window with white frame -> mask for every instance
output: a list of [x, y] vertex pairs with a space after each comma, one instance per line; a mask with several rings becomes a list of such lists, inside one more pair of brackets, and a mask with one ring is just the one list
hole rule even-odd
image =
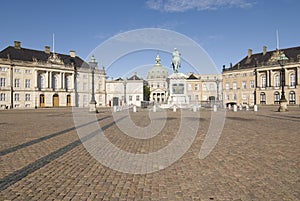
[[25, 101], [30, 101], [30, 94], [25, 94]]
[[255, 88], [254, 80], [250, 80], [250, 88]]
[[263, 92], [261, 92], [260, 95], [260, 103], [262, 104], [266, 104], [266, 94]]
[[88, 86], [87, 83], [83, 83], [83, 91], [87, 91], [88, 90]]
[[31, 70], [27, 69], [25, 69], [25, 73], [28, 74], [32, 73], [31, 72]]
[[19, 93], [15, 93], [14, 96], [14, 101], [19, 101], [20, 100], [19, 96], [20, 98]]
[[38, 78], [39, 76], [38, 82], [39, 80], [38, 84], [40, 89], [43, 89], [44, 87], [44, 76], [40, 74], [39, 74]]
[[296, 85], [295, 74], [296, 73], [291, 73], [290, 76], [290, 86], [295, 86]]
[[229, 90], [230, 86], [229, 83], [226, 83], [225, 85], [225, 89], [228, 90]]
[[233, 89], [237, 89], [237, 83], [235, 81], [233, 84]]
[[280, 102], [280, 95], [278, 91], [277, 90], [274, 94], [274, 104], [279, 104]]
[[274, 86], [276, 87], [280, 87], [280, 75], [279, 74], [275, 74], [274, 77]]
[[247, 88], [246, 83], [244, 80], [242, 83], [242, 88], [245, 89]]
[[195, 95], [195, 100], [198, 101], [199, 99], [199, 95]]
[[207, 90], [206, 84], [204, 82], [202, 85], [202, 90], [205, 91]]
[[233, 94], [233, 100], [237, 100], [237, 95], [235, 94]]
[[129, 101], [132, 101], [132, 95], [129, 96]]
[[264, 73], [261, 77], [261, 87], [264, 88], [266, 87], [266, 76]]
[[15, 88], [19, 88], [20, 86], [20, 79], [15, 79], [14, 82], [14, 86]]
[[5, 101], [6, 99], [6, 94], [5, 93], [1, 93], [0, 96], [0, 101]]
[[242, 98], [243, 100], [247, 100], [247, 94], [242, 94]]
[[20, 69], [18, 68], [14, 68], [14, 72], [16, 73], [20, 73]]
[[138, 95], [136, 95], [136, 101], [139, 101], [140, 100], [140, 96]]
[[26, 79], [25, 82], [25, 88], [30, 88], [30, 79]]
[[210, 91], [215, 90], [215, 86], [212, 82], [209, 86]]
[[188, 90], [191, 91], [192, 89], [192, 85], [190, 84], [188, 84]]
[[289, 94], [289, 103], [292, 104], [296, 104], [295, 96], [296, 98], [295, 93], [294, 91], [293, 91], [292, 90]]
[[6, 85], [6, 78], [0, 78], [0, 87], [5, 87]]
[[199, 90], [199, 86], [200, 85], [196, 84], [194, 86], [195, 91]]
[[5, 67], [0, 67], [0, 71], [3, 72], [7, 71], [7, 68]]

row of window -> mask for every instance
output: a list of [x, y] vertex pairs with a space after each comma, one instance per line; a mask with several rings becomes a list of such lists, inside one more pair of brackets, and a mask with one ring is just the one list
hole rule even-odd
[[[289, 104], [296, 104], [296, 95], [294, 91], [292, 91], [289, 93], [289, 97], [288, 95], [289, 99], [287, 100], [289, 100]], [[276, 91], [274, 94], [274, 104], [279, 104], [280, 102], [280, 93]], [[260, 103], [262, 104], [266, 104], [266, 94], [263, 92], [261, 92], [260, 95]]]
[[[6, 87], [6, 78], [0, 78], [0, 87]], [[15, 79], [14, 82], [14, 86], [15, 88], [19, 88], [20, 86], [20, 79]], [[30, 88], [30, 81], [31, 83], [30, 79], [25, 79], [25, 88]]]
[[[5, 72], [9, 69], [7, 67], [0, 67], [0, 72]], [[20, 73], [22, 71], [18, 68], [14, 68], [14, 72], [16, 73]], [[27, 74], [30, 74], [31, 72], [31, 70], [30, 69], [26, 69], [23, 71]]]
[[[240, 73], [236, 73], [232, 74], [229, 74], [225, 75], [226, 80], [227, 79], [231, 77], [234, 77], [235, 78], [240, 75]], [[256, 75], [255, 74], [254, 72], [248, 72], [250, 73], [243, 72], [245, 73], [241, 73], [241, 78], [242, 77], [246, 77], [247, 75], [252, 76]]]
[[[251, 80], [250, 83], [250, 87], [251, 89], [255, 88], [255, 85], [254, 80]], [[242, 89], [247, 89], [247, 83], [248, 82], [244, 81], [242, 83]], [[230, 89], [230, 84], [229, 83], [225, 83], [225, 89], [228, 90]], [[232, 89], [237, 89], [237, 84], [235, 81], [232, 85]]]
[[[289, 86], [295, 86], [296, 84], [296, 80], [295, 73], [291, 73], [289, 76]], [[281, 81], [280, 76], [279, 74], [275, 74], [274, 77], [274, 86], [276, 87], [280, 87], [281, 85]], [[261, 87], [264, 88], [267, 86], [266, 74], [262, 74], [264, 75], [261, 75]]]
[[[0, 101], [6, 101], [6, 97], [7, 98], [5, 93], [1, 93], [0, 96]], [[20, 101], [20, 94], [19, 93], [15, 93], [14, 96], [14, 101]], [[25, 101], [30, 101], [31, 99], [31, 98], [30, 94], [25, 94]]]

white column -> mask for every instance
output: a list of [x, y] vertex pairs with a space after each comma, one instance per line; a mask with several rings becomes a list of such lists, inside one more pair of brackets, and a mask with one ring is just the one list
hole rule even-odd
[[44, 87], [49, 88], [49, 73], [50, 72], [46, 71], [45, 82], [46, 86]]
[[62, 87], [62, 72], [59, 73], [58, 82], [58, 89], [61, 89]]
[[34, 87], [37, 88], [38, 86], [38, 71], [36, 70], [34, 70]]
[[62, 76], [62, 89], [65, 89], [65, 73], [63, 73]]
[[73, 89], [75, 88], [74, 83], [74, 73], [72, 73], [71, 77], [71, 81], [70, 79], [69, 82], [70, 87], [68, 88]]
[[49, 88], [53, 88], [52, 85], [52, 71], [50, 71], [49, 74]]
[[[284, 67], [285, 75], [285, 86], [289, 86], [289, 71], [285, 68]], [[287, 94], [286, 97], [288, 97]]]

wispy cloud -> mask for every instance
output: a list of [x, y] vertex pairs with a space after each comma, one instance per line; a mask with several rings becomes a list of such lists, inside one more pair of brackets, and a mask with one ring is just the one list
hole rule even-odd
[[146, 4], [148, 8], [165, 12], [182, 12], [193, 9], [200, 10], [215, 10], [226, 7], [237, 7], [242, 8], [251, 7], [255, 4], [253, 2], [249, 2], [249, 0], [147, 0]]

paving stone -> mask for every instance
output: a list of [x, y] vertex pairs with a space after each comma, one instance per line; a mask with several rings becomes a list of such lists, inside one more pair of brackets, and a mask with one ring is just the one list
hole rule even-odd
[[[226, 113], [226, 122], [219, 140], [211, 153], [204, 159], [200, 160], [198, 156], [211, 120], [211, 110], [200, 110], [201, 119], [197, 135], [188, 151], [177, 161], [170, 166], [165, 168], [158, 164], [153, 164], [159, 171], [147, 174], [129, 174], [110, 169], [97, 161], [87, 152], [77, 134], [72, 115], [72, 110], [68, 109], [6, 110], [0, 112], [0, 142], [0, 200], [202, 200], [234, 200], [238, 201], [259, 200], [300, 200], [299, 168], [300, 160], [300, 140], [299, 135], [300, 107], [293, 107], [286, 113], [277, 113], [275, 107], [261, 107], [258, 112], [240, 111], [236, 113], [230, 112]], [[145, 154], [157, 151], [167, 146], [175, 137], [180, 124], [180, 109], [175, 113], [171, 111], [167, 111], [168, 119], [161, 133], [147, 140], [133, 138], [123, 133], [114, 122], [113, 115], [108, 109], [97, 114], [99, 124], [103, 129], [106, 137], [118, 148], [136, 154]], [[136, 125], [145, 126], [150, 123], [148, 116], [148, 110], [139, 110], [139, 113], [130, 113], [130, 117]], [[91, 133], [85, 140], [94, 140], [95, 134]], [[82, 128], [89, 127], [83, 124]]]

